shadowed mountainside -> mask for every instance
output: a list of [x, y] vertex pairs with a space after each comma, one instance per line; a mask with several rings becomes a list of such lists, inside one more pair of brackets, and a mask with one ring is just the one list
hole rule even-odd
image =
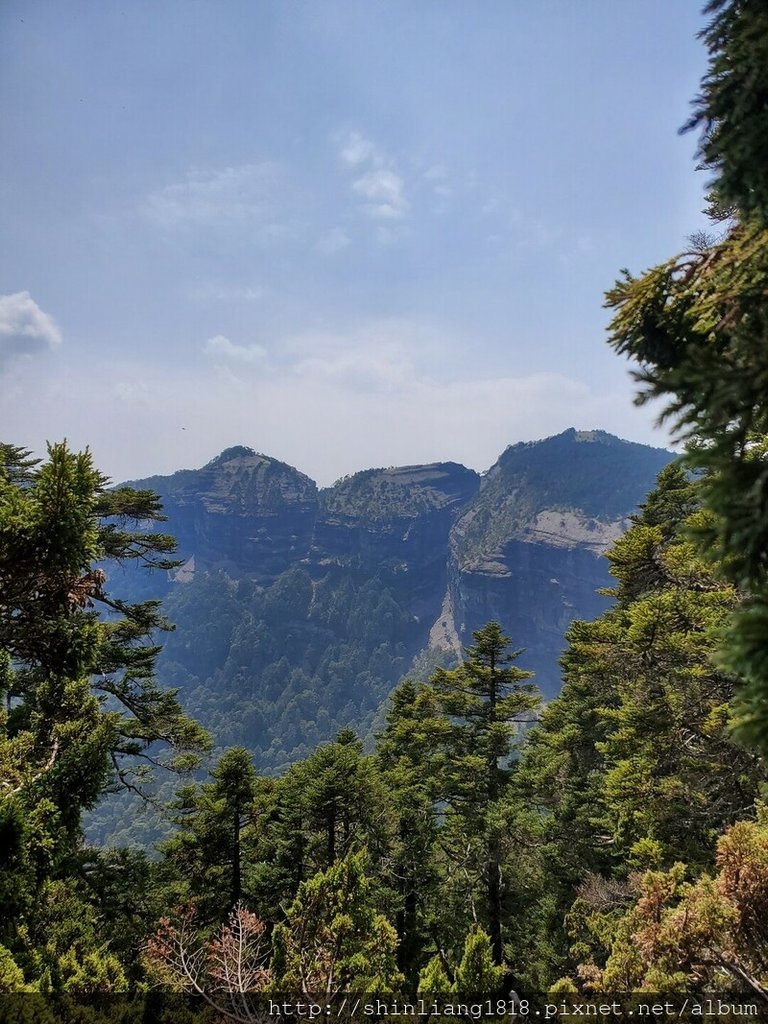
[[570, 430], [545, 440], [511, 445], [482, 477], [456, 462], [361, 471], [321, 491], [310, 478], [284, 463], [241, 446], [228, 449], [202, 468], [133, 482], [159, 492], [185, 564], [163, 582], [153, 577], [125, 580], [130, 589], [162, 594], [177, 631], [169, 636], [160, 666], [169, 682], [180, 686], [190, 710], [200, 715], [221, 742], [245, 742], [263, 755], [266, 767], [278, 767], [348, 723], [363, 727], [417, 654], [430, 648], [446, 659], [456, 658], [477, 627], [494, 617], [526, 652], [523, 659], [548, 697], [559, 690], [557, 661], [569, 621], [599, 615], [608, 600], [595, 592], [610, 583], [603, 553], [620, 533], [672, 454], [594, 431]]

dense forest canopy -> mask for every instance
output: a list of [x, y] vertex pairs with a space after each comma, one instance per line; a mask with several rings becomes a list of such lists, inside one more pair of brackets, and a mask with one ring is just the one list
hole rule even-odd
[[[683, 462], [667, 466], [610, 553], [611, 607], [591, 621], [576, 620], [568, 631], [560, 694], [544, 707], [507, 626], [493, 621], [476, 630], [459, 663], [397, 686], [371, 751], [346, 727], [276, 775], [263, 773], [243, 745], [219, 752], [206, 778], [188, 776], [168, 810], [175, 828], [154, 853], [84, 844], [82, 816], [115, 786], [142, 790], [149, 769], [190, 772], [209, 742], [154, 674], [159, 634], [168, 627], [155, 600], [127, 601], [111, 591], [110, 564], [127, 560], [172, 569], [173, 540], [148, 526], [162, 520], [156, 497], [147, 490], [109, 489], [88, 455], [53, 444], [44, 462], [9, 444], [0, 449], [0, 992], [50, 995], [166, 990], [203, 994], [233, 1020], [248, 1019], [242, 992], [433, 994], [536, 992], [566, 998], [628, 992], [685, 993], [734, 991], [768, 1005], [768, 823], [763, 755], [768, 745], [768, 461], [767, 255], [768, 19], [762, 0], [716, 0], [708, 5], [710, 66], [690, 125], [702, 130], [701, 155], [712, 176], [712, 212], [720, 234], [637, 278], [627, 272], [610, 293], [613, 347], [638, 361], [642, 395], [660, 397], [689, 447]], [[360, 628], [387, 629], [398, 609], [379, 588], [363, 587], [347, 596], [361, 611]], [[308, 597], [307, 580], [298, 572], [270, 596], [265, 619]], [[213, 657], [217, 640], [200, 624], [201, 657]], [[254, 656], [254, 638], [245, 631], [239, 641]]]

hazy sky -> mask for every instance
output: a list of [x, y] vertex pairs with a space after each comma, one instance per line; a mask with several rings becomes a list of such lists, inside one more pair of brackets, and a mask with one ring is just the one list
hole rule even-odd
[[633, 408], [628, 368], [606, 345], [602, 294], [625, 265], [637, 272], [685, 247], [686, 236], [702, 226], [702, 177], [694, 171], [696, 138], [678, 135], [705, 67], [700, 0], [93, 0], [4, 0], [0, 6], [0, 105], [4, 123], [0, 153], [0, 437], [39, 451], [50, 438], [92, 447], [100, 469], [119, 479], [203, 464], [228, 444], [243, 443], [295, 465], [322, 483], [363, 467], [445, 459], [485, 469], [509, 442], [549, 435], [570, 426], [601, 429], [664, 446], [650, 411]]

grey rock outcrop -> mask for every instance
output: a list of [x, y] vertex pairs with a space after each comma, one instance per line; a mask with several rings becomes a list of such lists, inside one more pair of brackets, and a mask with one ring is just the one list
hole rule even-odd
[[537, 683], [547, 696], [556, 695], [560, 684], [558, 658], [564, 647], [564, 634], [573, 618], [592, 619], [603, 612], [611, 600], [596, 591], [611, 585], [605, 553], [626, 529], [629, 517], [652, 487], [657, 474], [672, 458], [669, 452], [623, 441], [601, 431], [569, 430], [546, 440], [510, 446], [485, 476], [477, 496], [459, 516], [450, 534], [448, 589], [444, 604], [454, 619], [449, 630], [466, 646], [473, 631], [492, 619], [500, 622], [515, 644], [526, 651], [520, 665], [535, 671]]

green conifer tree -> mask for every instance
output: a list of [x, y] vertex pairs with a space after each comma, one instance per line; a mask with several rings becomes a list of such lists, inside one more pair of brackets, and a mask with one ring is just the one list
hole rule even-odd
[[[630, 528], [609, 553], [616, 605], [593, 623], [575, 622], [567, 633], [568, 647], [562, 660], [565, 681], [560, 696], [548, 706], [528, 740], [513, 786], [518, 800], [538, 810], [542, 821], [545, 868], [540, 877], [540, 905], [548, 907], [531, 942], [525, 965], [526, 976], [546, 988], [568, 962], [564, 921], [592, 915], [594, 903], [616, 916], [628, 903], [627, 876], [641, 868], [666, 867], [682, 859], [699, 871], [710, 865], [715, 837], [724, 827], [751, 813], [764, 772], [756, 755], [735, 745], [729, 731], [729, 706], [736, 682], [713, 666], [712, 653], [737, 597], [690, 540], [707, 514], [698, 509], [697, 488], [677, 466], [667, 467]], [[592, 903], [575, 898], [586, 888]]]
[[[447, 821], [443, 840], [454, 847], [448, 856], [462, 859], [461, 872], [468, 877], [477, 870], [482, 878], [482, 904], [496, 965], [503, 963], [503, 891], [502, 868], [503, 824], [494, 813], [511, 773], [510, 759], [524, 723], [531, 720], [539, 699], [533, 686], [524, 682], [533, 675], [513, 664], [522, 651], [509, 651], [511, 642], [496, 621], [473, 633], [475, 643], [466, 650], [466, 660], [455, 670], [437, 669], [430, 683], [440, 709], [451, 726], [444, 740], [445, 761], [442, 773], [443, 798], [447, 803]], [[460, 846], [470, 854], [457, 854]]]
[[154, 680], [155, 631], [167, 627], [156, 602], [128, 603], [110, 593], [108, 573], [113, 560], [167, 568], [174, 541], [153, 528], [163, 518], [155, 494], [127, 489], [110, 490], [87, 452], [74, 454], [61, 444], [50, 446], [47, 462], [34, 461], [25, 450], [0, 444], [0, 687], [4, 702], [0, 717], [0, 828], [8, 842], [0, 859], [0, 888], [7, 897], [3, 925], [5, 942], [29, 981], [62, 987], [67, 979], [61, 960], [66, 955], [76, 974], [85, 970], [87, 957], [95, 956], [118, 987], [120, 973], [104, 948], [104, 923], [95, 920], [81, 843], [81, 816], [111, 784], [138, 789], [147, 768], [162, 764], [180, 771], [191, 766], [206, 743], [205, 733], [183, 713], [174, 691], [162, 690]]
[[401, 969], [413, 978], [422, 961], [422, 953], [433, 940], [435, 917], [434, 906], [438, 888], [436, 845], [438, 833], [437, 804], [441, 794], [440, 775], [444, 760], [441, 749], [451, 726], [439, 712], [437, 696], [431, 688], [406, 681], [393, 692], [384, 730], [377, 738], [376, 758], [385, 784], [392, 797], [392, 812], [397, 822], [393, 845], [390, 855], [393, 884], [398, 896], [396, 924], [399, 939], [398, 959]]
[[302, 865], [296, 865], [300, 870], [300, 881], [331, 865], [365, 843], [374, 860], [387, 844], [387, 797], [372, 759], [363, 754], [362, 744], [352, 729], [342, 729], [332, 743], [322, 744], [305, 760], [294, 765], [287, 773], [280, 790], [283, 824], [281, 843], [287, 853], [296, 849], [297, 833], [301, 833], [303, 850]]
[[249, 895], [244, 886], [244, 875], [253, 859], [255, 839], [253, 824], [253, 805], [257, 790], [257, 776], [249, 751], [236, 746], [225, 752], [210, 773], [210, 781], [198, 787], [190, 786], [181, 790], [177, 804], [179, 832], [161, 845], [165, 860], [164, 876], [169, 877], [169, 887], [177, 903], [191, 899], [202, 923], [219, 923], [240, 900]]
[[700, 128], [702, 162], [713, 174], [711, 212], [723, 232], [718, 239], [694, 241], [690, 249], [636, 278], [627, 272], [607, 294], [607, 305], [615, 311], [610, 340], [615, 350], [634, 359], [641, 367], [635, 376], [642, 386], [637, 402], [659, 397], [665, 404], [662, 419], [670, 421], [679, 436], [689, 441], [688, 464], [703, 473], [702, 492], [705, 504], [715, 514], [704, 533], [704, 549], [720, 562], [720, 571], [748, 597], [733, 612], [732, 623], [721, 649], [721, 664], [747, 681], [737, 700], [736, 727], [743, 738], [768, 751], [768, 458], [768, 350], [766, 346], [768, 257], [768, 106], [768, 15], [763, 0], [710, 0], [705, 9], [713, 18], [703, 34], [711, 59], [688, 128]]
[[397, 933], [380, 909], [380, 894], [367, 872], [367, 855], [361, 851], [336, 861], [327, 869], [302, 883], [294, 900], [288, 909], [286, 923], [275, 927], [273, 969], [279, 989], [331, 996], [340, 991], [372, 992], [384, 994], [395, 991], [404, 980], [396, 961]]

